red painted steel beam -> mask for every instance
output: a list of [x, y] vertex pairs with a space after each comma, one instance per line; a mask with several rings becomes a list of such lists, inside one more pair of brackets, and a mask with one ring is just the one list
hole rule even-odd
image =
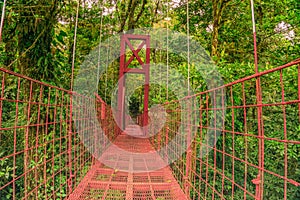
[[[122, 35], [121, 34], [120, 55], [119, 81], [118, 86], [118, 111], [117, 109], [118, 117], [118, 124], [123, 131], [125, 128], [125, 109], [126, 77], [126, 73], [138, 74], [142, 74], [145, 76], [144, 95], [144, 109], [143, 126], [146, 126], [148, 123], [148, 117], [149, 95], [149, 88], [150, 74], [149, 70], [150, 66], [150, 36], [146, 35], [140, 35], [126, 34]], [[134, 59], [137, 59], [142, 68], [129, 68], [130, 64], [132, 63]], [[140, 57], [139, 52], [145, 47], [146, 49], [146, 54], [144, 60]], [[126, 61], [126, 50], [128, 47], [133, 55]], [[136, 49], [132, 45], [131, 41], [138, 41], [142, 41]]]

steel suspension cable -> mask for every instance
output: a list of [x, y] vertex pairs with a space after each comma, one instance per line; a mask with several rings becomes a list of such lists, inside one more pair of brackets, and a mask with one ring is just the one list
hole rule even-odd
[[[160, 51], [159, 50], [160, 56], [159, 61], [160, 65], [159, 63], [160, 72], [160, 76], [159, 80], [161, 86], [162, 83], [162, 71], [161, 73], [162, 69], [162, 64], [161, 66], [162, 60], [162, 47], [160, 43], [159, 47]], [[159, 101], [161, 104], [162, 100], [162, 89], [160, 85], [159, 90]], [[161, 34], [159, 37], [159, 38], [161, 42], [162, 37], [161, 39]]]
[[76, 49], [77, 39], [77, 32], [78, 26], [79, 10], [80, 4], [79, 0], [77, 4], [76, 15], [75, 23], [74, 32], [74, 40], [73, 44], [72, 61], [72, 69], [71, 80], [71, 84], [70, 88], [72, 92], [73, 89], [74, 74], [75, 62]]
[[[192, 154], [191, 143], [192, 138], [191, 137], [191, 115], [192, 111], [191, 107], [192, 107], [190, 100], [192, 99], [189, 99], [187, 103], [187, 125], [188, 131], [186, 141], [188, 147], [187, 150], [186, 163], [185, 176], [185, 180], [189, 180], [188, 179], [190, 175], [191, 159]], [[187, 54], [188, 76], [188, 96], [190, 96], [190, 42], [189, 38], [190, 40], [189, 15], [189, 0], [187, 0], [186, 15], [187, 24], [186, 22], [187, 34]], [[185, 188], [185, 193], [188, 194], [190, 193], [190, 188], [187, 184]]]
[[[166, 91], [166, 99], [168, 102], [169, 95], [168, 91], [169, 87], [169, 21], [167, 21], [167, 76]], [[167, 0], [167, 20], [169, 20], [169, 0]]]
[[[69, 174], [70, 176], [68, 180], [68, 186], [70, 191], [72, 191], [73, 187], [73, 180], [72, 180], [75, 175], [73, 174], [72, 159], [72, 142], [73, 128], [72, 130], [73, 122], [72, 124], [73, 116], [73, 95], [71, 94], [70, 96], [70, 100], [69, 121], [69, 125], [68, 144], [68, 160]], [[73, 91], [74, 72], [75, 66], [76, 44], [77, 36], [78, 22], [79, 14], [80, 2], [78, 2], [77, 5], [76, 15], [74, 31], [74, 39], [72, 57], [72, 70], [70, 88], [71, 93]]]
[[[109, 35], [107, 40], [109, 41], [107, 43], [108, 45], [106, 53], [107, 55], [106, 59], [105, 74], [105, 98], [104, 98], [107, 103], [107, 98], [108, 82], [108, 68], [109, 64], [110, 52], [110, 37]], [[112, 18], [113, 12], [112, 12], [110, 13], [109, 14], [109, 18]], [[113, 72], [113, 78], [111, 79], [114, 79], [114, 74]], [[117, 5], [118, 1], [118, 0], [116, 2]]]
[[256, 26], [255, 17], [254, 8], [254, 4], [253, 0], [250, 0], [251, 6], [252, 23], [253, 28], [253, 32], [254, 46], [254, 54], [255, 73], [258, 73], [258, 60], [257, 49], [256, 34]]
[[[160, 72], [159, 85], [160, 83], [159, 92], [159, 103], [162, 103], [162, 86], [161, 88], [162, 82], [162, 64], [161, 66], [162, 62], [162, 47], [160, 42], [159, 44], [159, 51], [160, 55], [159, 60], [160, 58], [159, 63], [160, 63], [159, 66]], [[163, 40], [162, 39], [161, 35], [159, 35], [159, 41]], [[163, 11], [163, 7], [162, 5], [164, 4], [161, 4], [161, 8]], [[158, 4], [160, 4], [160, 0], [158, 2]]]
[[108, 36], [108, 44], [107, 53], [106, 51], [107, 55], [105, 70], [105, 75], [106, 73], [105, 80], [105, 101], [107, 101], [106, 97], [107, 99], [107, 97], [108, 77], [108, 67], [109, 63], [110, 49], [110, 39]]
[[101, 53], [102, 39], [102, 34], [103, 18], [103, 3], [102, 0], [99, 6], [99, 7], [101, 10], [100, 24], [99, 37], [99, 41], [98, 56], [98, 64], [97, 68], [98, 66], [97, 73], [97, 88], [98, 88], [100, 73], [100, 69], [101, 65], [100, 61], [101, 57]]
[[[98, 62], [97, 79], [97, 87], [99, 84], [100, 74], [101, 62], [100, 64], [101, 57], [102, 39], [103, 20], [103, 10], [104, 10], [103, 6], [103, 2], [102, 1], [99, 7], [101, 8], [100, 29], [99, 34], [100, 35], [98, 53]], [[107, 56], [105, 68], [105, 92], [104, 99], [106, 102], [107, 95], [108, 77], [108, 69], [109, 55], [109, 51], [110, 47], [108, 47], [107, 50]], [[110, 42], [110, 39], [108, 36], [108, 46]]]
[[186, 12], [187, 12], [186, 16], [187, 20], [187, 26], [186, 24], [187, 28], [187, 57], [188, 73], [188, 95], [190, 95], [190, 41], [189, 39], [190, 35], [189, 20], [189, 0], [187, 0], [187, 8]]
[[[262, 180], [264, 180], [264, 141], [265, 140], [261, 139], [259, 141], [259, 150], [258, 154], [259, 159], [258, 163], [260, 168], [257, 178], [253, 180], [255, 182], [259, 184], [256, 184], [256, 197], [257, 199], [261, 199], [263, 197], [264, 183]], [[254, 10], [254, 1], [250, 0], [251, 8], [252, 23], [253, 29], [253, 38], [254, 52], [254, 56], [255, 74], [259, 73], [258, 64], [257, 44], [256, 31], [255, 13]], [[259, 137], [264, 139], [264, 135], [263, 116], [263, 112], [262, 107], [258, 107], [257, 112], [258, 132]], [[259, 76], [256, 80], [256, 97], [258, 104], [262, 103], [262, 96], [260, 78]], [[284, 191], [286, 191], [287, 183], [285, 180], [284, 185]], [[285, 176], [287, 173], [286, 168], [285, 170]], [[285, 162], [285, 166], [287, 166], [286, 161]]]
[[2, 40], [2, 32], [4, 24], [5, 13], [6, 7], [6, 0], [4, 0], [2, 10], [1, 20], [0, 25], [0, 43]]

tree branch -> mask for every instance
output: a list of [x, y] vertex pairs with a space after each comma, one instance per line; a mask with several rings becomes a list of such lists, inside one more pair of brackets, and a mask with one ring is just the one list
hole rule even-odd
[[136, 20], [133, 22], [136, 24], [142, 15], [146, 4], [147, 4], [147, 0], [143, 0], [143, 3], [140, 11], [137, 16]]
[[124, 15], [122, 15], [122, 20], [119, 32], [123, 32], [126, 22], [128, 18], [128, 13], [130, 12], [132, 4], [132, 0], [129, 0], [127, 9]]

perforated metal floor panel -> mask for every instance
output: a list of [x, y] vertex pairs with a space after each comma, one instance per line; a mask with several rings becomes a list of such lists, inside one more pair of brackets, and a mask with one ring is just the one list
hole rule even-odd
[[108, 148], [102, 157], [107, 165], [100, 163], [95, 164], [87, 174], [83, 180], [69, 197], [70, 200], [94, 200], [98, 199], [113, 200], [113, 199], [120, 200], [183, 200], [188, 199], [173, 176], [169, 167], [167, 166], [161, 169], [153, 170], [162, 160], [159, 160], [158, 156], [154, 156], [151, 161], [147, 158], [135, 156], [127, 151], [134, 153], [142, 152], [155, 152], [148, 139], [142, 138], [137, 138], [126, 135], [119, 135], [113, 144], [126, 151], [115, 152], [117, 150]]

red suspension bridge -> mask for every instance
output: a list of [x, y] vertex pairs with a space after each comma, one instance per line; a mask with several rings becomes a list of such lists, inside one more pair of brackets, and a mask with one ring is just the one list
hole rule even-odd
[[[113, 109], [97, 95], [93, 98], [47, 84], [2, 68], [0, 75], [0, 138], [2, 151], [0, 153], [0, 195], [1, 199], [129, 199], [137, 200], [152, 199], [162, 200], [181, 199], [263, 199], [269, 193], [276, 192], [271, 190], [272, 186], [281, 188], [277, 199], [294, 199], [300, 184], [300, 179], [292, 175], [300, 168], [289, 163], [295, 158], [294, 152], [300, 145], [299, 131], [293, 132], [297, 127], [290, 127], [288, 121], [293, 120], [299, 127], [300, 117], [300, 59], [267, 71], [257, 72], [251, 76], [174, 101], [166, 102], [163, 106], [167, 113], [166, 122], [157, 134], [151, 135], [155, 128], [148, 118], [149, 66], [150, 59], [148, 51], [145, 64], [138, 55], [139, 51], [130, 48], [134, 56], [126, 61], [124, 57], [124, 46], [130, 46], [131, 35], [123, 35], [121, 46], [120, 77], [129, 72], [145, 74], [144, 114], [139, 117], [136, 125], [128, 123], [124, 108], [124, 93], [125, 81], [119, 84], [117, 119], [114, 119]], [[182, 144], [180, 140], [174, 140], [182, 123], [195, 130], [195, 139], [191, 140], [189, 130], [184, 130], [183, 138], [191, 142], [186, 152], [181, 155], [177, 149]], [[271, 121], [277, 121], [280, 115], [279, 134], [271, 134], [268, 127]], [[226, 102], [220, 107], [209, 96], [226, 91], [221, 101]], [[135, 57], [144, 67], [140, 69], [126, 68]], [[206, 138], [218, 132], [222, 133], [213, 147]], [[266, 85], [266, 80], [274, 82], [277, 86], [272, 98], [264, 95], [266, 91], [272, 91], [274, 86]], [[263, 163], [266, 157], [273, 157], [275, 166], [279, 162], [279, 169]], [[222, 116], [224, 124], [220, 129], [217, 125], [216, 116], [221, 112], [227, 112]], [[73, 112], [76, 107], [75, 101], [84, 101], [88, 104], [80, 104], [80, 112]], [[90, 107], [83, 106], [91, 103], [97, 112], [92, 120]], [[146, 45], [148, 50], [148, 37], [138, 36], [143, 41], [141, 46]], [[169, 165], [162, 167], [172, 156], [179, 158]], [[151, 157], [135, 156], [149, 152], [153, 153]], [[183, 120], [182, 116], [189, 118], [191, 114], [195, 122]], [[84, 130], [76, 129], [75, 124], [84, 124]], [[268, 149], [271, 144], [276, 144], [278, 149]], [[181, 102], [187, 102], [191, 107], [181, 106]], [[115, 146], [125, 151], [115, 151]], [[99, 127], [103, 130], [103, 134], [99, 134]], [[275, 153], [280, 149], [282, 154]], [[91, 120], [99, 122], [95, 124]], [[211, 120], [214, 126], [210, 126]]]

